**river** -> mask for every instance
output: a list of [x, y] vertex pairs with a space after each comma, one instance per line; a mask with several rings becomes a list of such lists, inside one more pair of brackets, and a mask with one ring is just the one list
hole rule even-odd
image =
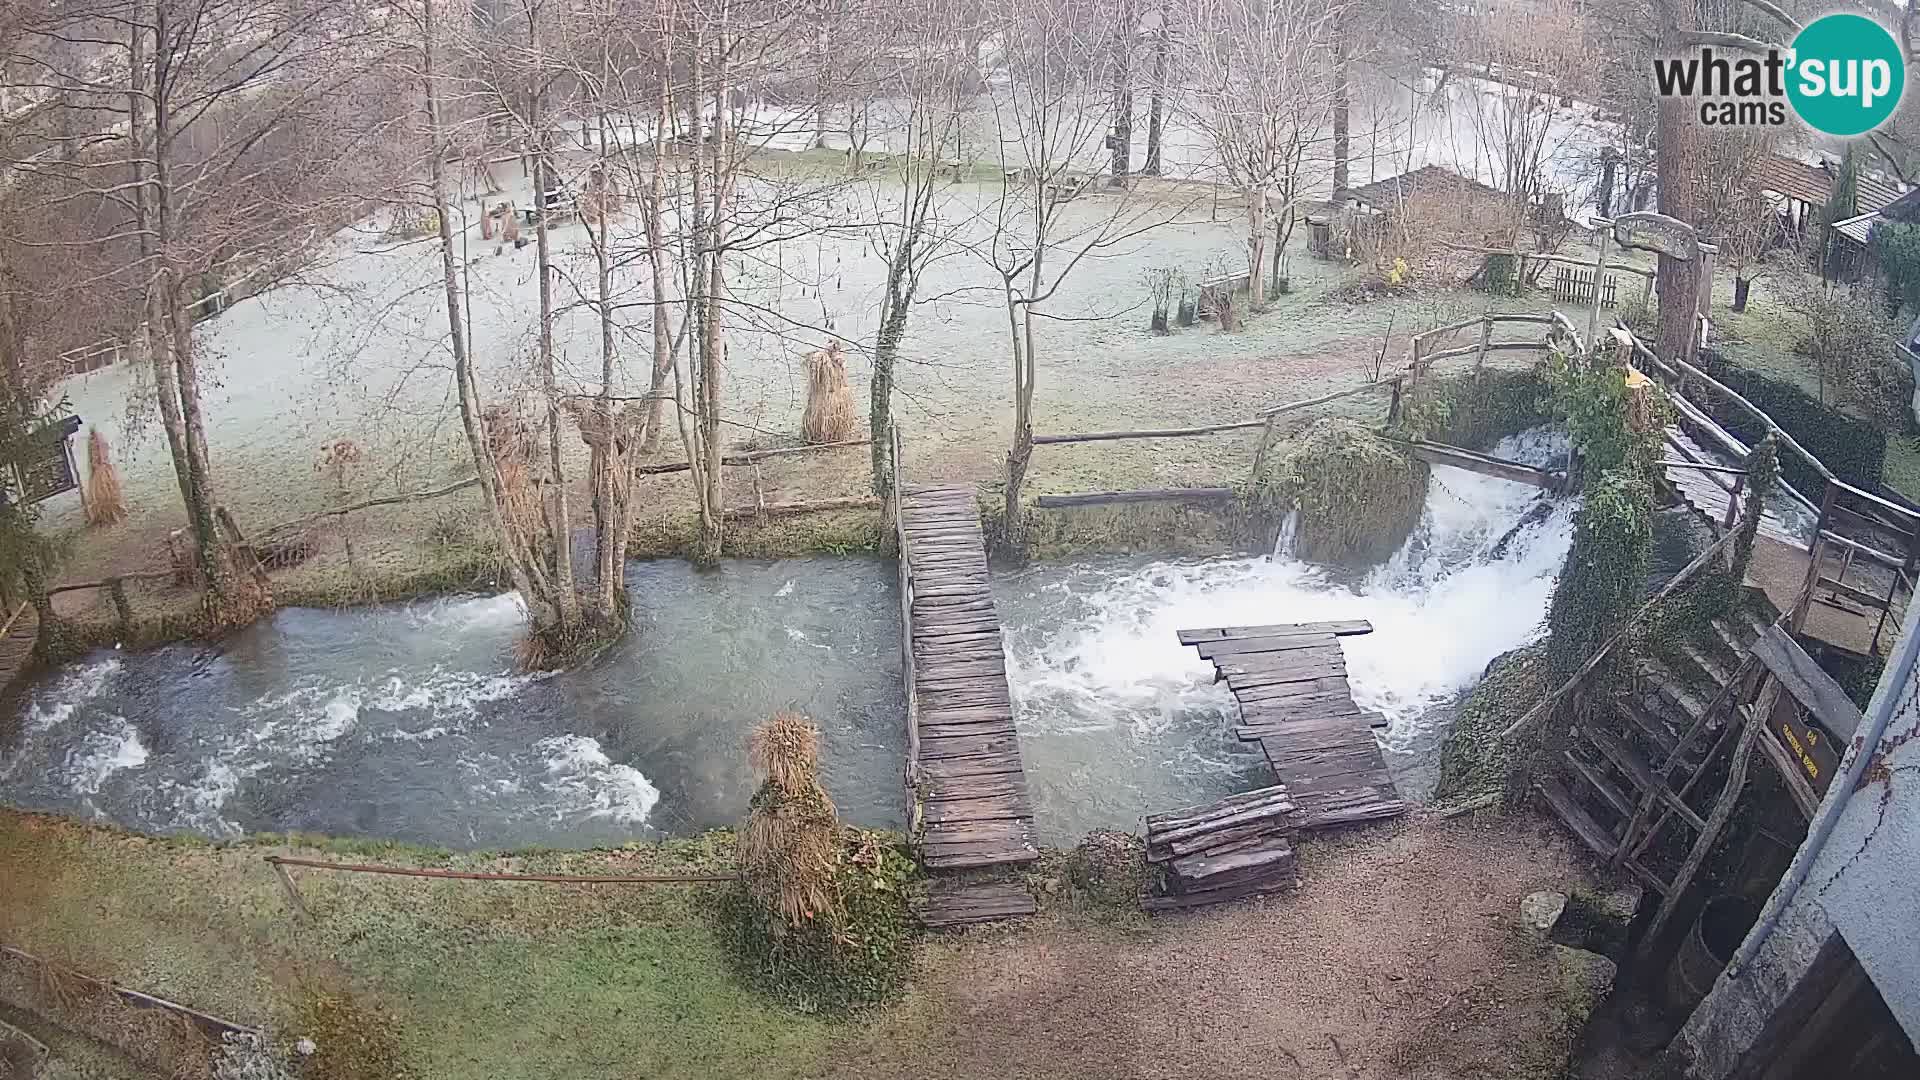
[[[524, 617], [513, 595], [447, 599], [336, 612], [289, 608], [215, 646], [178, 645], [137, 653], [103, 649], [45, 677], [29, 691], [12, 745], [0, 750], [0, 800], [151, 831], [229, 838], [256, 831], [307, 831], [464, 847], [579, 846], [683, 834], [738, 821], [754, 789], [743, 746], [750, 726], [778, 708], [800, 709], [822, 726], [825, 781], [846, 821], [901, 826], [904, 741], [898, 603], [892, 563], [871, 557], [824, 557], [734, 562], [707, 574], [675, 560], [632, 564], [627, 580], [636, 608], [635, 632], [591, 663], [555, 676], [514, 674], [511, 654]], [[1547, 502], [1536, 488], [1437, 467], [1419, 527], [1392, 560], [1364, 574], [1336, 574], [1288, 556], [1201, 559], [1083, 558], [996, 572], [995, 584], [1025, 760], [1042, 840], [1069, 844], [1094, 827], [1136, 828], [1142, 814], [1266, 782], [1263, 761], [1231, 738], [1233, 702], [1175, 630], [1192, 627], [1366, 617], [1376, 630], [1345, 642], [1356, 701], [1390, 718], [1383, 735], [1389, 767], [1408, 796], [1426, 796], [1453, 705], [1494, 657], [1537, 636], [1572, 533], [1572, 501]], [[1535, 432], [1506, 441], [1494, 452], [1543, 464], [1564, 451], [1558, 439]]]

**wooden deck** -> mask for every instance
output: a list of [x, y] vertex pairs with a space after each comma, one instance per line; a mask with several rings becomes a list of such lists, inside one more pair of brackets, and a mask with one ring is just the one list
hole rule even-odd
[[1399, 816], [1408, 810], [1393, 784], [1371, 729], [1386, 722], [1360, 710], [1351, 697], [1339, 637], [1372, 632], [1366, 620], [1181, 630], [1178, 638], [1212, 662], [1239, 702], [1242, 723], [1235, 730], [1240, 740], [1258, 743], [1277, 779], [1301, 813], [1299, 828], [1309, 831]]
[[909, 781], [915, 792], [912, 822], [922, 861], [930, 871], [1029, 863], [1039, 857], [1005, 669], [1000, 626], [990, 589], [985, 547], [975, 493], [966, 487], [903, 490], [899, 501], [902, 595], [908, 641]]
[[[1732, 490], [1738, 477], [1724, 473], [1674, 466], [1670, 466], [1663, 470], [1682, 500], [1718, 527], [1725, 527], [1733, 497]], [[1712, 464], [1716, 461], [1678, 427], [1668, 427], [1666, 434], [1667, 450], [1675, 460]], [[1805, 548], [1806, 540], [1796, 535], [1779, 515], [1771, 510], [1763, 510], [1759, 533], [1781, 544]]]

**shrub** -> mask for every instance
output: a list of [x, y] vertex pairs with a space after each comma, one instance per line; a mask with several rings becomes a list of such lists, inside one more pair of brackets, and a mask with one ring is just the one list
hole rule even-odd
[[[1773, 379], [1739, 366], [1714, 351], [1702, 349], [1696, 361], [1698, 366], [1773, 418], [1780, 427], [1849, 484], [1875, 492], [1881, 486], [1885, 452], [1885, 435], [1874, 427], [1825, 404], [1792, 383]], [[1706, 407], [1716, 420], [1751, 447], [1768, 433], [1762, 424], [1708, 389], [1688, 396]], [[1825, 485], [1819, 474], [1796, 454], [1780, 454], [1781, 478], [1802, 493], [1817, 501]]]
[[1886, 219], [1875, 221], [1870, 233], [1870, 246], [1876, 262], [1885, 275], [1891, 295], [1908, 309], [1920, 307], [1920, 225]]
[[802, 715], [784, 711], [756, 728], [748, 744], [752, 765], [766, 778], [753, 800], [739, 846], [744, 885], [729, 892], [720, 911], [748, 977], [805, 1012], [839, 1012], [877, 1002], [898, 988], [910, 960], [913, 931], [905, 895], [916, 868], [897, 843], [877, 833], [841, 830], [830, 799], [818, 781], [818, 730]]
[[1658, 298], [1651, 295], [1649, 290], [1648, 294], [1636, 293], [1618, 301], [1615, 310], [1618, 317], [1638, 336], [1649, 339], [1657, 338], [1659, 327]]
[[719, 911], [745, 976], [774, 996], [805, 1012], [841, 1013], [883, 1001], [900, 987], [911, 965], [915, 930], [906, 897], [918, 869], [894, 836], [849, 829], [841, 838], [830, 886], [836, 901], [833, 911], [795, 927], [769, 910], [745, 887], [727, 891]]
[[1909, 425], [1910, 376], [1897, 358], [1896, 345], [1899, 336], [1887, 313], [1885, 295], [1876, 287], [1830, 289], [1808, 286], [1795, 291], [1790, 301], [1802, 319], [1803, 336], [1796, 348], [1813, 360], [1821, 381], [1823, 396], [1850, 403], [1883, 431], [1905, 431]]
[[1554, 420], [1552, 388], [1539, 370], [1487, 369], [1422, 380], [1414, 403], [1404, 404], [1398, 433], [1468, 448], [1486, 449], [1502, 438]]
[[1638, 606], [1646, 579], [1652, 544], [1652, 487], [1637, 470], [1623, 468], [1601, 474], [1588, 482], [1584, 504], [1577, 517], [1573, 541], [1551, 602], [1546, 657], [1549, 674], [1556, 685], [1586, 662]]
[[1490, 663], [1480, 683], [1462, 700], [1441, 751], [1439, 779], [1433, 796], [1436, 803], [1464, 802], [1483, 797], [1503, 795], [1517, 757], [1514, 746], [1497, 736], [1552, 689], [1543, 660], [1543, 647], [1535, 644], [1503, 654]]
[[1134, 834], [1109, 830], [1094, 830], [1086, 835], [1066, 856], [1063, 869], [1075, 899], [1096, 907], [1116, 909], [1127, 912], [1137, 911], [1141, 894], [1147, 883], [1147, 867], [1143, 840]]

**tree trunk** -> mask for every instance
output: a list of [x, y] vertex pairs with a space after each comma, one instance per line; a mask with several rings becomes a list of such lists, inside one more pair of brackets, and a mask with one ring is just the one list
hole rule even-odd
[[1143, 175], [1158, 176], [1162, 174], [1162, 145], [1164, 98], [1167, 76], [1169, 37], [1167, 21], [1169, 13], [1164, 5], [1160, 12], [1160, 22], [1154, 45], [1154, 64], [1150, 100]]
[[905, 332], [911, 301], [907, 280], [916, 238], [911, 232], [903, 237], [889, 268], [886, 305], [876, 337], [873, 375], [870, 387], [870, 430], [873, 491], [884, 497], [892, 494], [891, 419], [891, 400], [898, 349]]
[[1249, 278], [1249, 303], [1252, 310], [1264, 310], [1266, 306], [1265, 286], [1267, 269], [1265, 258], [1268, 209], [1266, 191], [1257, 187], [1243, 189], [1247, 202], [1247, 234]]
[[1735, 313], [1744, 313], [1747, 308], [1751, 280], [1743, 276], [1736, 274], [1734, 282], [1734, 292], [1731, 309]]
[[537, 562], [531, 558], [526, 540], [512, 524], [504, 505], [495, 461], [484, 429], [462, 314], [461, 295], [446, 184], [439, 96], [434, 4], [423, 6], [422, 78], [429, 145], [427, 156], [430, 185], [438, 227], [441, 267], [457, 395], [462, 423], [483, 495], [507, 556], [505, 563], [512, 583], [528, 607], [530, 622], [536, 629], [555, 620]]
[[[1656, 103], [1656, 163], [1660, 212], [1690, 225], [1694, 224], [1693, 189], [1689, 172], [1695, 134], [1694, 120], [1686, 100], [1678, 97], [1660, 97]], [[1689, 360], [1694, 356], [1696, 304], [1693, 263], [1661, 255], [1658, 259], [1656, 285], [1659, 297], [1659, 328], [1657, 348], [1661, 356]], [[1695, 10], [1688, 0], [1655, 0], [1664, 38], [1671, 40], [1678, 31], [1692, 28]]]
[[1131, 169], [1132, 97], [1131, 63], [1134, 22], [1130, 5], [1123, 5], [1115, 40], [1114, 75], [1114, 120], [1109, 142], [1111, 153], [1111, 173], [1108, 185], [1113, 188], [1126, 188]]
[[[649, 404], [646, 430], [639, 450], [644, 456], [656, 451], [667, 403], [661, 394], [674, 369], [674, 345], [667, 298], [668, 273], [666, 263], [667, 242], [664, 228], [665, 161], [663, 152], [657, 150], [652, 156], [643, 219], [646, 234], [652, 293], [653, 366], [649, 392], [654, 396]], [[659, 144], [664, 144], [665, 135], [672, 112], [669, 86], [663, 73], [656, 117]]]
[[1332, 158], [1332, 200], [1336, 206], [1347, 202], [1350, 181], [1350, 113], [1351, 109], [1348, 46], [1345, 22], [1342, 17], [1336, 26], [1335, 61], [1333, 69]]
[[[562, 414], [554, 361], [553, 322], [553, 274], [548, 193], [559, 184], [552, 163], [549, 134], [544, 127], [543, 92], [536, 91], [529, 102], [528, 125], [533, 144], [536, 259], [539, 298], [538, 373], [544, 398], [552, 495], [544, 543], [552, 577], [550, 602], [558, 617], [554, 626], [536, 627], [536, 633], [552, 638], [562, 654], [572, 648], [579, 621], [579, 600], [573, 568], [568, 482], [563, 463]], [[537, 76], [543, 74], [544, 58], [539, 20], [530, 8], [528, 30]]]

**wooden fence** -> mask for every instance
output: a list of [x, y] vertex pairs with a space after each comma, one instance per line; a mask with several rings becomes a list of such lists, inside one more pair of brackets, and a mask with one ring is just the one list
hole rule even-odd
[[[1556, 267], [1553, 288], [1553, 293], [1556, 301], [1589, 305], [1594, 304], [1596, 272], [1589, 268], [1579, 268], [1563, 265]], [[1612, 308], [1616, 306], [1618, 282], [1617, 275], [1609, 271], [1601, 281], [1599, 289], [1599, 301], [1602, 307]]]
[[[1304, 410], [1370, 394], [1380, 394], [1388, 398], [1382, 422], [1390, 424], [1399, 417], [1403, 399], [1438, 362], [1472, 356], [1476, 368], [1495, 352], [1541, 352], [1561, 343], [1577, 352], [1583, 349], [1579, 332], [1566, 316], [1556, 311], [1543, 315], [1490, 313], [1414, 335], [1407, 365], [1354, 386], [1262, 409], [1251, 419], [1188, 427], [1034, 435], [1034, 446], [1126, 440], [1198, 437], [1258, 429], [1263, 431], [1252, 460], [1250, 476], [1258, 476], [1268, 452], [1279, 437], [1278, 418]], [[1062, 508], [1132, 502], [1179, 502], [1214, 501], [1233, 497], [1235, 489], [1216, 486], [1085, 492], [1036, 496], [1035, 505], [1041, 508]], [[1546, 337], [1532, 340], [1494, 339], [1494, 328], [1505, 326], [1546, 327]], [[1481, 330], [1478, 343], [1437, 349], [1449, 337], [1474, 326]]]

